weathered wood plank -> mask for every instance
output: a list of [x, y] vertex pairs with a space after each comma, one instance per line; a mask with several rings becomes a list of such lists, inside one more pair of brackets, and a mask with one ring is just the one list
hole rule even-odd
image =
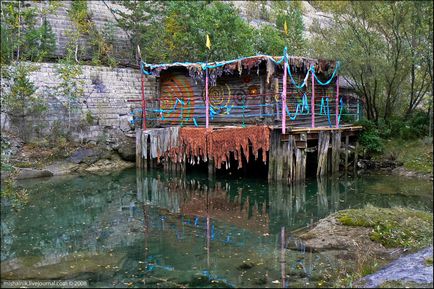
[[349, 136], [345, 136], [345, 173], [347, 173], [348, 169], [348, 154], [349, 140]]
[[317, 176], [321, 176], [327, 173], [327, 158], [330, 139], [330, 135], [329, 132], [325, 132], [323, 131], [319, 133], [318, 147], [318, 151], [317, 172]]
[[136, 132], [136, 167], [141, 169], [142, 167], [142, 132], [139, 128]]
[[333, 174], [338, 172], [339, 170], [340, 157], [341, 139], [341, 132], [339, 131], [333, 131], [332, 134], [332, 163], [331, 170]]
[[287, 157], [288, 169], [288, 173], [287, 178], [289, 183], [292, 183], [294, 180], [294, 151], [295, 143], [294, 138], [291, 134], [288, 140], [287, 147], [288, 159]]

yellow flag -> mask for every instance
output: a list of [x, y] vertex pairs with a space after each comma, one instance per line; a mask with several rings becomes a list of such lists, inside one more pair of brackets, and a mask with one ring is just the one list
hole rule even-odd
[[287, 36], [288, 34], [288, 29], [286, 20], [285, 19], [284, 26], [284, 31]]
[[206, 46], [209, 50], [211, 46], [211, 42], [208, 33], [206, 36]]

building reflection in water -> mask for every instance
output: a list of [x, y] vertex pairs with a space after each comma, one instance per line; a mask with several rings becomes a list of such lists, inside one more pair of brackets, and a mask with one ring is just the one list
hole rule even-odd
[[[315, 221], [339, 209], [340, 201], [340, 185], [337, 179], [319, 179], [308, 187], [303, 183], [294, 184], [272, 183], [265, 185], [261, 183], [244, 182], [240, 180], [211, 180], [203, 177], [173, 176], [157, 172], [147, 173], [137, 172], [137, 200], [143, 204], [144, 212], [152, 208], [164, 209], [173, 215], [172, 227], [177, 240], [186, 238], [184, 225], [195, 228], [202, 228], [204, 243], [206, 250], [206, 268], [203, 272], [210, 274], [213, 265], [212, 260], [213, 244], [221, 244], [244, 245], [245, 237], [241, 232], [252, 232], [260, 236], [276, 236], [276, 261], [281, 273], [280, 281], [283, 288], [289, 287], [288, 275], [291, 270], [301, 269], [308, 275], [312, 272], [314, 259], [312, 252], [306, 252], [301, 241], [291, 236], [291, 231], [311, 225]], [[288, 263], [287, 259], [288, 247], [295, 247], [305, 256]], [[145, 228], [149, 229], [149, 220], [145, 219]], [[165, 230], [163, 221], [160, 230]], [[162, 220], [169, 215], [163, 213]], [[347, 182], [342, 185], [353, 185]]]
[[[383, 207], [394, 206], [422, 208], [432, 212], [432, 194], [419, 195], [427, 190], [419, 180], [415, 183], [394, 178], [335, 179], [309, 180], [301, 184], [266, 183], [260, 180], [213, 179], [208, 180], [207, 176], [176, 176], [155, 172], [128, 172], [104, 176], [90, 176], [65, 179], [51, 179], [28, 184], [31, 205], [17, 212], [2, 211], [1, 227], [2, 237], [1, 276], [12, 279], [35, 278], [53, 279], [88, 278], [104, 282], [105, 288], [117, 279], [121, 285], [127, 279], [132, 282], [174, 280], [180, 284], [166, 284], [180, 287], [195, 283], [198, 275], [236, 287], [261, 287], [265, 285], [277, 287], [299, 287], [305, 285], [293, 283], [298, 279], [308, 278], [318, 273], [320, 264], [330, 263], [323, 255], [307, 251], [301, 241], [294, 236], [293, 231], [305, 227], [337, 210], [361, 207], [368, 203]], [[147, 283], [151, 288], [158, 285]]]

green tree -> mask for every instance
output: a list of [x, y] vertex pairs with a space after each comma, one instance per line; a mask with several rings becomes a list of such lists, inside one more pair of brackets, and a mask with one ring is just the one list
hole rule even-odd
[[357, 93], [365, 99], [366, 116], [378, 123], [380, 118], [387, 122], [393, 117], [405, 113], [410, 114], [427, 95], [432, 94], [432, 85], [427, 81], [432, 72], [432, 2], [414, 2], [410, 1], [384, 2], [365, 2], [361, 1], [339, 2], [321, 2], [314, 4], [325, 12], [331, 13], [333, 20], [321, 25], [317, 22], [312, 25], [313, 40], [311, 44], [314, 50], [314, 57], [337, 59], [342, 63], [342, 74], [350, 78]]
[[112, 10], [116, 17], [119, 27], [123, 29], [128, 34], [131, 45], [133, 47], [132, 56], [135, 56], [137, 45], [140, 45], [141, 50], [145, 60], [150, 61], [165, 59], [165, 49], [162, 44], [164, 29], [162, 29], [162, 20], [167, 3], [163, 1], [149, 1], [128, 0], [124, 1], [116, 1], [117, 4], [121, 5], [123, 9]]
[[3, 64], [8, 64], [15, 60], [19, 61], [24, 60], [41, 61], [52, 56], [55, 49], [55, 36], [48, 21], [45, 18], [46, 14], [58, 7], [58, 3], [51, 1], [45, 6], [41, 6], [40, 12], [43, 17], [43, 21], [38, 25], [37, 20], [38, 10], [37, 6], [28, 4], [23, 1], [9, 1], [7, 2], [1, 1], [1, 32], [2, 36], [1, 47], [1, 60]]
[[305, 29], [302, 16], [302, 7], [300, 1], [274, 1], [273, 4], [273, 9], [276, 16], [276, 28], [283, 32], [284, 32], [284, 24], [286, 20], [288, 31], [288, 35], [282, 34], [286, 45], [288, 49], [288, 54], [293, 55], [303, 55], [306, 50], [306, 40], [304, 36], [304, 31]]
[[161, 3], [152, 1], [126, 1], [119, 4], [132, 11], [131, 15], [127, 13], [117, 12], [120, 27], [130, 32], [132, 44], [140, 46], [144, 59], [148, 62], [189, 61], [205, 61], [209, 50], [205, 46], [206, 34], [210, 35], [212, 46], [209, 60], [217, 60], [233, 58], [254, 53], [254, 30], [240, 17], [238, 12], [232, 4], [219, 2], [197, 1], [171, 1]]
[[45, 101], [36, 94], [36, 88], [33, 82], [29, 78], [29, 74], [37, 69], [32, 65], [20, 62], [17, 62], [7, 68], [3, 68], [4, 74], [10, 85], [8, 89], [2, 89], [2, 98], [1, 96], [2, 111], [6, 112], [14, 120], [16, 120], [20, 127], [19, 131], [20, 135], [24, 141], [27, 141], [30, 137], [31, 124], [29, 125], [28, 121], [32, 121], [32, 118], [40, 117], [46, 109]]
[[[165, 20], [166, 37], [165, 42], [168, 46], [170, 55], [173, 55], [173, 60], [180, 61], [205, 61], [208, 51], [205, 45], [206, 34], [210, 35], [212, 45], [211, 48], [210, 60], [217, 60], [228, 59], [254, 54], [254, 46], [253, 30], [239, 15], [238, 11], [230, 4], [219, 2], [213, 2], [209, 4], [205, 2], [176, 2], [170, 2]], [[179, 17], [179, 15], [184, 15], [184, 17]]]
[[286, 45], [284, 36], [282, 31], [277, 29], [271, 25], [263, 25], [257, 30], [257, 34], [255, 46], [257, 52], [262, 54], [275, 55], [282, 55], [285, 45]]

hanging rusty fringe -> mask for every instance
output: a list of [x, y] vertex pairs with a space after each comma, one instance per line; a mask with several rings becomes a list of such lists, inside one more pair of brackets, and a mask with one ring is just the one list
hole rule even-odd
[[176, 164], [185, 160], [192, 164], [195, 164], [202, 160], [206, 162], [209, 159], [214, 159], [215, 165], [219, 170], [224, 162], [227, 168], [229, 167], [230, 153], [234, 153], [234, 157], [238, 162], [238, 168], [242, 168], [242, 156], [244, 155], [247, 161], [250, 161], [249, 145], [251, 145], [254, 158], [258, 159], [259, 150], [262, 149], [262, 159], [266, 164], [267, 160], [267, 152], [270, 146], [270, 129], [266, 126], [253, 126], [245, 128], [223, 128], [214, 130], [203, 128], [191, 128], [187, 127], [183, 128], [175, 127], [160, 129], [147, 130], [145, 134], [150, 136], [150, 152], [151, 158], [158, 158], [163, 157], [166, 161], [169, 159]]
[[208, 157], [214, 159], [216, 168], [220, 169], [223, 162], [226, 163], [226, 168], [228, 165], [231, 151], [234, 155], [235, 160], [238, 160], [238, 168], [242, 168], [242, 155], [243, 153], [248, 163], [249, 159], [249, 140], [252, 145], [252, 151], [256, 160], [258, 157], [258, 153], [259, 149], [262, 149], [262, 158], [265, 163], [267, 156], [266, 152], [269, 150], [270, 142], [270, 129], [265, 126], [252, 126], [254, 127], [240, 128], [226, 128], [213, 131], [208, 136]]

